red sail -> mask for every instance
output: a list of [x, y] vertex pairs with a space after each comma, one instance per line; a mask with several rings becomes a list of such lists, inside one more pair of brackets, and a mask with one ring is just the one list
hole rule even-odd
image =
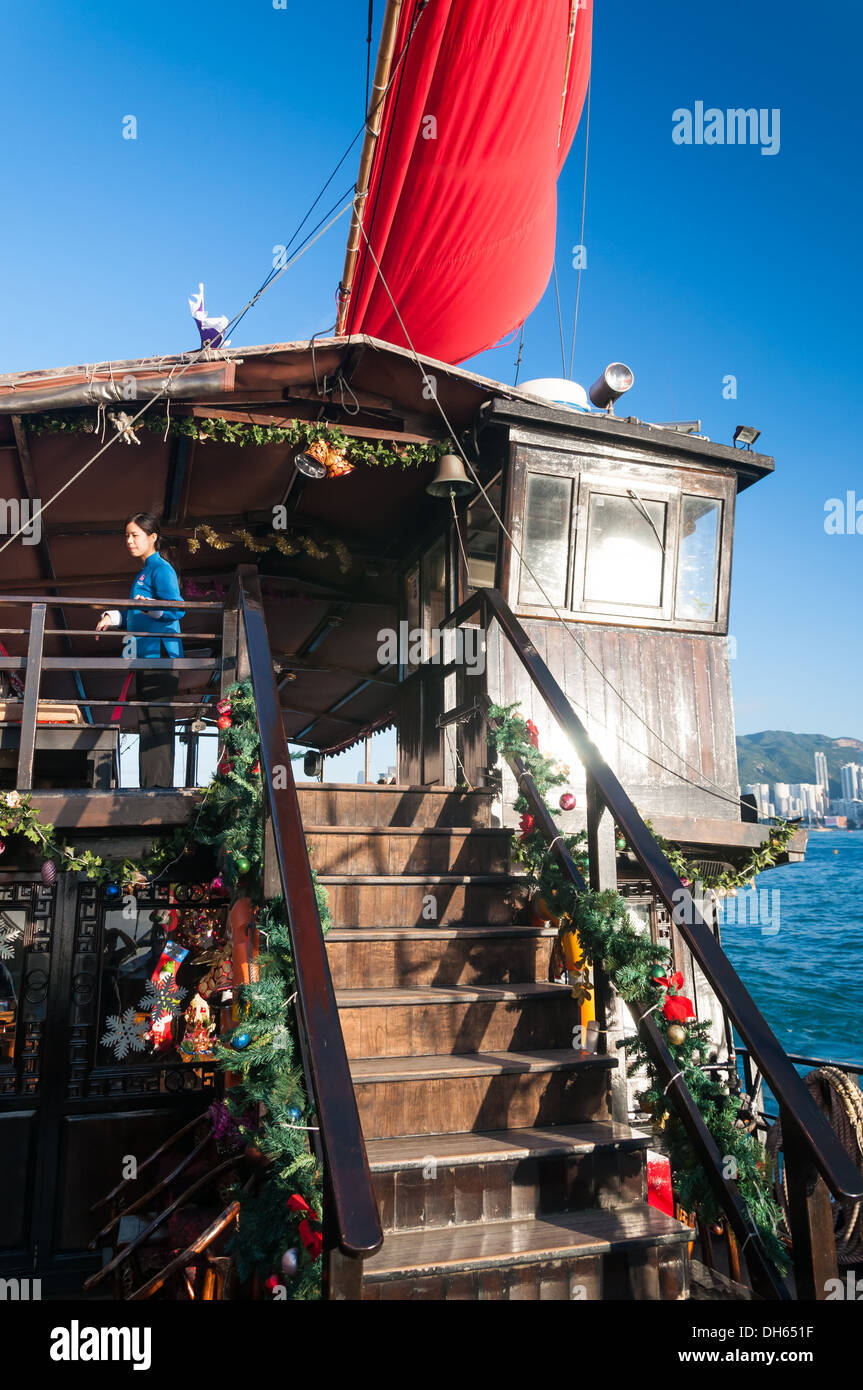
[[[552, 268], [556, 215], [556, 182], [578, 125], [589, 77], [592, 0], [497, 0], [492, 4], [455, 0], [428, 0], [402, 62], [398, 64], [421, 1], [406, 0], [399, 19], [393, 62], [395, 74], [386, 98], [362, 225], [383, 273], [381, 277], [362, 235], [345, 328], [407, 347], [390, 295], [418, 352], [455, 364], [489, 347], [519, 326], [543, 295]], [[570, 53], [570, 23], [575, 24]]]

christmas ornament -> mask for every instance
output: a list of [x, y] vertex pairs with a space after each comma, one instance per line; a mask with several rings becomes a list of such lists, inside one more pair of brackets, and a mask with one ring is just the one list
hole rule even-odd
[[265, 1287], [270, 1293], [274, 1293], [280, 1286], [280, 1281], [276, 1275], [270, 1275], [265, 1281]]
[[681, 995], [668, 995], [663, 1005], [663, 1012], [667, 1020], [671, 1023], [682, 1023], [695, 1018], [694, 1011], [691, 1000]]
[[285, 1276], [290, 1278], [296, 1275], [299, 1267], [299, 1253], [298, 1248], [294, 1247], [285, 1251], [281, 1258], [280, 1265], [282, 1271]]
[[231, 727], [233, 722], [228, 714], [223, 714], [218, 717], [216, 722], [219, 729], [223, 731]]
[[680, 1046], [686, 1041], [686, 1030], [680, 1023], [672, 1023], [668, 1030], [668, 1040], [675, 1046]]
[[236, 854], [233, 858], [233, 863], [238, 875], [243, 876], [249, 872], [251, 864], [248, 858], [242, 854]]
[[619, 836], [616, 840], [616, 848], [620, 851], [625, 851], [627, 847], [627, 841], [623, 836]]
[[57, 867], [53, 860], [48, 859], [44, 861], [41, 867], [40, 874], [42, 882], [46, 887], [51, 887], [56, 883], [57, 877]]
[[5, 848], [6, 848], [5, 844], [6, 843], [1, 840], [0, 841], [0, 855], [5, 852]]
[[111, 883], [106, 886], [104, 891], [107, 898], [112, 899], [117, 898], [122, 893], [119, 885], [115, 883]]
[[209, 971], [198, 984], [198, 992], [206, 998], [218, 992], [231, 989], [233, 982], [232, 947], [229, 943], [217, 950]]
[[200, 994], [196, 993], [183, 1015], [186, 1023], [186, 1030], [182, 1039], [177, 1045], [177, 1049], [183, 1060], [189, 1061], [193, 1059], [210, 1055], [212, 1051], [212, 1041], [216, 1026], [212, 1021], [210, 1008]]
[[250, 772], [254, 775], [260, 775], [260, 766], [259, 761], [256, 760]]
[[539, 745], [538, 729], [532, 720], [526, 720], [526, 727], [530, 741], [534, 749], [539, 750]]
[[301, 1119], [301, 1112], [299, 1108], [295, 1106], [288, 1107], [287, 1113], [292, 1123], [295, 1124]]
[[528, 813], [524, 812], [520, 819], [520, 840], [522, 841], [534, 830], [534, 817]]
[[234, 762], [223, 755], [217, 766], [217, 771], [220, 775], [225, 776], [234, 769]]
[[220, 895], [224, 894], [226, 890], [221, 875], [218, 875], [212, 879], [209, 885], [210, 891], [215, 894]]
[[559, 806], [561, 810], [565, 812], [570, 811], [576, 807], [576, 797], [570, 792], [563, 792], [559, 799]]
[[299, 1223], [299, 1233], [301, 1241], [313, 1259], [321, 1253], [323, 1245], [323, 1239], [320, 1231], [315, 1229], [315, 1225], [319, 1224], [319, 1218], [300, 1194], [294, 1194], [285, 1202], [288, 1210], [309, 1213]]
[[251, 1040], [250, 1035], [244, 1031], [234, 1035], [231, 1041], [231, 1046], [238, 1051], [244, 1051], [249, 1045]]
[[216, 707], [217, 713], [221, 715], [230, 714], [232, 709], [232, 705], [229, 699], [224, 698], [219, 700]]
[[115, 1058], [119, 1061], [123, 1061], [129, 1052], [144, 1052], [146, 1048], [145, 1038], [147, 1030], [146, 1016], [138, 1013], [130, 1007], [123, 1014], [109, 1016], [106, 1020], [107, 1030], [100, 1040], [102, 1046], [113, 1050]]

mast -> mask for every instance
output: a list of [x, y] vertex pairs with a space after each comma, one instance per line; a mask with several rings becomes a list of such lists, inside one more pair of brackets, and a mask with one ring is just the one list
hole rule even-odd
[[389, 82], [397, 29], [403, 0], [388, 0], [383, 25], [363, 145], [361, 153], [351, 222], [342, 277], [338, 293], [337, 336], [343, 333], [361, 237], [360, 224], [364, 209], [364, 201], [368, 193], [373, 156], [382, 122], [384, 103], [383, 97]]

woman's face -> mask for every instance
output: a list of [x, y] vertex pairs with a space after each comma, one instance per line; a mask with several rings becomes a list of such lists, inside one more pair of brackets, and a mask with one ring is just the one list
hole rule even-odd
[[125, 534], [127, 548], [130, 554], [137, 559], [148, 557], [155, 549], [156, 533], [149, 533], [144, 530], [135, 522], [129, 522], [126, 526]]

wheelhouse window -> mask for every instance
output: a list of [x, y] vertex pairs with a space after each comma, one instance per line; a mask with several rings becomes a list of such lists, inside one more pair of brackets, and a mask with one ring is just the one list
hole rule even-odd
[[523, 552], [519, 596], [520, 603], [552, 605], [566, 606], [569, 543], [573, 505], [573, 479], [542, 473], [530, 473], [527, 478]]
[[547, 467], [543, 451], [532, 452], [516, 474], [514, 506], [523, 516], [520, 562], [517, 567], [513, 598], [518, 608], [540, 614], [552, 608], [600, 622], [603, 618], [716, 631], [727, 619], [727, 566], [723, 577], [724, 538], [733, 503], [734, 479], [720, 475], [715, 480], [682, 468], [634, 468], [631, 473], [617, 464], [601, 465], [550, 452]]
[[587, 544], [584, 596], [585, 601], [661, 608], [666, 568], [667, 505], [663, 502], [643, 499], [633, 494], [625, 496], [591, 492], [588, 505]]
[[684, 494], [682, 499], [679, 555], [675, 617], [709, 621], [715, 618], [721, 511], [721, 503], [718, 499]]

